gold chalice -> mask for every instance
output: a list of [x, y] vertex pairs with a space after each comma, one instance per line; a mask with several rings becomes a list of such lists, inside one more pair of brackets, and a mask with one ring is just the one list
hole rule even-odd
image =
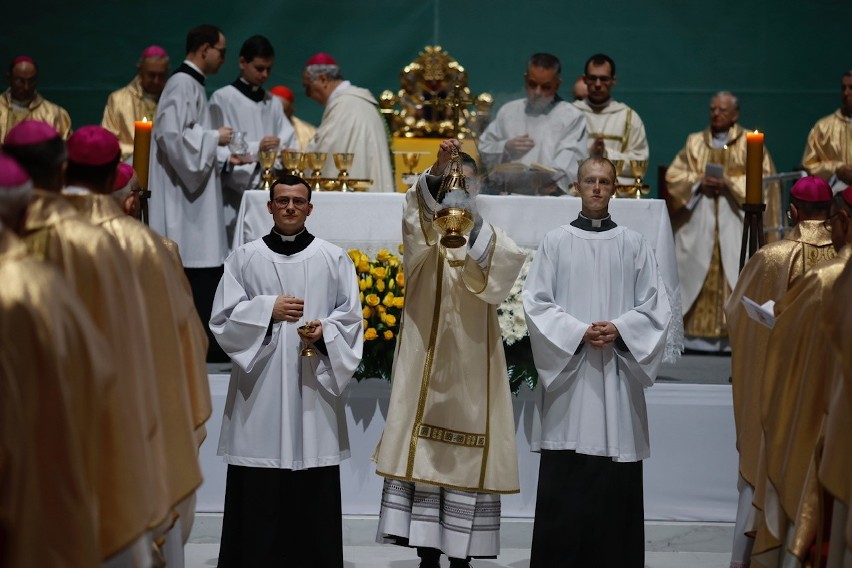
[[333, 160], [338, 170], [338, 191], [353, 191], [348, 182], [349, 175], [348, 171], [351, 167], [354, 159], [354, 153], [333, 153]]
[[408, 169], [409, 171], [403, 174], [407, 176], [416, 174], [415, 169], [419, 164], [420, 159], [421, 155], [426, 154], [425, 152], [402, 152], [401, 157], [404, 164]]
[[303, 159], [303, 154], [299, 151], [288, 149], [286, 149], [281, 152], [281, 158], [282, 164], [288, 174], [301, 177], [302, 173], [300, 169]]
[[638, 199], [649, 193], [650, 187], [643, 183], [643, 179], [647, 172], [648, 164], [648, 160], [630, 160], [631, 170], [635, 179], [634, 185], [633, 186], [635, 193], [634, 197]]
[[[308, 357], [313, 357], [317, 355], [317, 350], [313, 345], [305, 343], [303, 339], [302, 343], [303, 347], [300, 353], [301, 356]], [[306, 324], [299, 327], [298, 328], [300, 335], [313, 333], [316, 329], [316, 325]]]
[[258, 160], [262, 169], [260, 189], [268, 190], [272, 188], [273, 177], [272, 169], [274, 165], [277, 155], [277, 150], [260, 150], [258, 153]]
[[311, 175], [309, 181], [313, 190], [319, 191], [323, 190], [323, 186], [321, 182], [322, 174], [322, 169], [327, 159], [327, 152], [309, 152], [303, 155], [306, 158], [308, 167], [311, 169]]

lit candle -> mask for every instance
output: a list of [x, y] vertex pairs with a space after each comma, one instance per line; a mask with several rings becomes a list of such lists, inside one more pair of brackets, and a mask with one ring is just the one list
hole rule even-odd
[[141, 121], [135, 121], [134, 145], [133, 154], [133, 167], [137, 175], [141, 188], [148, 190], [149, 157], [153, 122], [148, 121], [146, 117]]
[[747, 133], [746, 180], [746, 204], [761, 204], [763, 201], [762, 180], [763, 148], [764, 134], [755, 130], [756, 131]]

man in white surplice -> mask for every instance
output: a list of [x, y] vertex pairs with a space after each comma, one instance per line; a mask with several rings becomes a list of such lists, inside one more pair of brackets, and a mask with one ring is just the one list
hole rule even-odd
[[672, 312], [652, 247], [641, 234], [615, 224], [608, 213], [608, 203], [615, 190], [615, 167], [609, 160], [591, 157], [579, 167], [577, 189], [583, 202], [579, 218], [547, 233], [538, 249], [525, 282], [523, 296], [533, 355], [539, 378], [531, 448], [541, 454], [530, 567], [575, 566], [643, 567], [644, 563], [644, 530], [642, 461], [650, 456], [649, 435], [644, 389], [653, 385], [664, 351]]
[[345, 80], [336, 61], [328, 53], [317, 53], [308, 60], [302, 74], [302, 82], [307, 96], [324, 107], [321, 122], [306, 151], [327, 153], [327, 164], [322, 170], [324, 177], [335, 177], [338, 173], [332, 153], [354, 153], [353, 162], [347, 173], [352, 179], [372, 179], [371, 192], [395, 192], [386, 123], [380, 113], [378, 103], [369, 90], [352, 85], [350, 81]]
[[[191, 287], [196, 308], [203, 323], [208, 321], [214, 291], [222, 272], [222, 265], [228, 249], [226, 241], [219, 171], [221, 166], [220, 160], [227, 160], [229, 155], [226, 146], [230, 141], [233, 131], [230, 127], [213, 128], [204, 85], [206, 76], [218, 72], [225, 59], [226, 39], [220, 28], [204, 24], [187, 33], [185, 60], [168, 80], [160, 97], [153, 127], [149, 171], [150, 202], [149, 225], [154, 231], [178, 244], [186, 275]], [[228, 361], [210, 334], [207, 361]]]
[[[240, 48], [239, 59], [240, 75], [234, 82], [215, 91], [210, 98], [210, 111], [214, 127], [228, 126], [245, 134], [246, 154], [256, 154], [262, 150], [276, 150], [293, 146], [295, 139], [294, 130], [277, 98], [263, 89], [263, 85], [270, 75], [274, 61], [274, 49], [270, 41], [264, 36], [256, 35], [247, 39]], [[228, 245], [232, 244], [234, 228], [244, 190], [259, 188], [261, 169], [256, 161], [252, 159], [236, 165], [227, 164], [222, 176], [222, 192]]]
[[593, 157], [604, 157], [615, 163], [623, 160], [622, 170], [618, 172], [618, 184], [629, 185], [634, 183], [630, 162], [632, 160], [647, 161], [649, 157], [649, 148], [643, 121], [635, 110], [623, 103], [614, 100], [611, 95], [612, 88], [617, 84], [617, 78], [615, 72], [616, 64], [609, 56], [601, 53], [590, 56], [586, 63], [583, 78], [587, 87], [587, 97], [573, 102], [574, 106], [582, 111], [587, 118], [588, 135], [591, 140], [588, 154]]
[[[497, 307], [508, 296], [526, 256], [505, 233], [478, 216], [465, 245], [454, 248], [444, 246], [432, 221], [435, 212], [444, 208], [455, 191], [448, 193], [441, 204], [436, 202], [453, 147], [460, 148], [458, 139], [442, 141], [436, 162], [406, 194], [403, 228], [406, 293], [403, 321], [394, 360], [391, 397], [385, 426], [375, 457], [377, 474], [384, 477], [377, 541], [416, 547], [422, 568], [439, 568], [441, 553], [448, 555], [451, 568], [469, 567], [470, 557], [496, 558], [500, 549], [500, 495], [519, 492], [515, 425]], [[461, 153], [464, 178], [475, 178], [476, 161]]]
[[[339, 463], [350, 456], [343, 394], [359, 364], [363, 345], [362, 314], [355, 268], [348, 254], [337, 246], [309, 234], [303, 223], [312, 210], [310, 186], [303, 179], [285, 174], [274, 184], [268, 206], [275, 225], [268, 235], [239, 247], [229, 255], [215, 298], [210, 328], [233, 362], [218, 450], [228, 465], [219, 566], [270, 566], [306, 562], [309, 566], [341, 568], [343, 561], [341, 496]], [[317, 354], [306, 357], [301, 349], [311, 343]], [[315, 327], [311, 332], [300, 327], [306, 323]], [[292, 523], [293, 511], [298, 512], [297, 523]], [[322, 546], [317, 546], [316, 537], [322, 535]]]
[[492, 170], [502, 164], [514, 163], [528, 166], [537, 164], [556, 171], [551, 177], [551, 181], [536, 189], [539, 194], [563, 194], [569, 190], [573, 182], [577, 166], [588, 154], [588, 147], [585, 115], [570, 103], [562, 99], [557, 92], [561, 84], [561, 63], [556, 56], [546, 53], [536, 53], [529, 59], [524, 78], [526, 97], [508, 102], [500, 108], [494, 121], [489, 124], [479, 140], [478, 150], [487, 169]]

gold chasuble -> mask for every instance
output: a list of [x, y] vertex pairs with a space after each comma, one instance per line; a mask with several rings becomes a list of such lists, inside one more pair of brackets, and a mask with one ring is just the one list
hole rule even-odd
[[379, 476], [481, 493], [518, 493], [519, 487], [514, 419], [501, 332], [495, 309], [509, 294], [526, 256], [499, 228], [495, 228], [487, 251], [488, 269], [484, 270], [468, 253], [468, 245], [449, 250], [438, 243], [439, 236], [431, 224], [432, 216], [416, 186], [407, 192], [403, 224], [404, 266], [406, 277], [406, 297], [401, 329], [394, 360], [391, 398], [386, 424], [374, 458]]
[[[736, 124], [728, 130], [726, 148], [713, 148], [713, 133], [709, 128], [689, 135], [684, 146], [667, 169], [666, 180], [670, 197], [669, 202], [675, 234], [676, 250], [683, 302], [685, 335], [712, 339], [728, 336], [724, 305], [737, 280], [742, 235], [743, 215], [741, 207], [745, 200], [746, 135], [743, 128]], [[695, 200], [695, 187], [705, 175], [707, 163], [717, 163], [723, 166], [725, 180], [731, 192], [714, 198], [701, 195]], [[777, 183], [765, 187], [766, 210], [764, 217], [764, 227], [776, 226], [780, 208], [780, 199]], [[775, 174], [775, 168], [768, 150], [764, 150], [763, 175]]]
[[846, 266], [834, 285], [823, 308], [823, 320], [826, 335], [831, 343], [833, 354], [839, 361], [837, 372], [834, 377], [825, 429], [825, 440], [819, 472], [819, 478], [824, 487], [836, 499], [844, 503], [850, 513], [846, 521], [846, 545], [849, 549], [848, 554], [852, 555], [852, 475], [852, 393], [852, 350], [849, 345], [852, 338], [852, 262], [847, 262]]
[[[757, 482], [767, 484], [756, 493], [755, 504], [765, 512], [758, 530], [753, 551], [754, 556], [776, 548], [786, 541], [788, 552], [803, 560], [815, 538], [823, 517], [817, 473], [822, 449], [826, 412], [833, 381], [840, 368], [822, 319], [833, 286], [848, 263], [852, 249], [847, 245], [836, 257], [813, 268], [783, 298], [775, 307], [777, 316], [767, 349], [765, 373], [762, 389], [761, 419], [764, 427], [766, 476]], [[788, 522], [794, 525], [794, 534], [785, 535]]]
[[140, 83], [140, 79], [137, 75], [129, 84], [109, 95], [102, 119], [101, 126], [116, 135], [119, 141], [121, 152], [121, 159], [125, 160], [132, 156], [135, 131], [135, 122], [146, 118], [149, 122], [154, 120], [157, 108], [157, 101], [143, 90]]
[[196, 347], [203, 343], [206, 349], [206, 335], [184, 282], [184, 272], [176, 269], [173, 257], [163, 244], [161, 238], [142, 223], [125, 214], [112, 196], [87, 193], [74, 193], [64, 196], [87, 220], [114, 237], [127, 257], [141, 287], [140, 303], [148, 319], [160, 415], [160, 425], [165, 444], [165, 467], [169, 504], [173, 506], [192, 494], [202, 482], [195, 431], [204, 426], [212, 411], [205, 357]]
[[59, 134], [63, 140], [67, 140], [71, 134], [71, 120], [67, 110], [45, 99], [37, 93], [31, 102], [25, 107], [20, 107], [12, 103], [10, 91], [8, 89], [0, 95], [0, 144], [4, 140], [7, 133], [15, 126], [25, 120], [37, 120], [51, 125]]
[[33, 200], [27, 212], [24, 241], [31, 255], [58, 267], [108, 343], [107, 355], [121, 355], [122, 368], [104, 412], [104, 434], [97, 444], [88, 441], [87, 447], [99, 456], [96, 475], [99, 506], [101, 558], [107, 558], [125, 548], [168, 514], [169, 506], [162, 476], [162, 433], [159, 426], [156, 380], [152, 366], [147, 319], [139, 306], [140, 290], [126, 257], [113, 238], [102, 229], [87, 222], [58, 194], [34, 189]]
[[117, 381], [112, 358], [101, 336], [58, 271], [28, 255], [25, 246], [7, 230], [0, 229], [0, 399], [0, 526], [6, 537], [0, 549], [0, 566], [55, 566], [87, 568], [100, 565], [101, 555], [98, 546], [98, 496], [95, 491], [102, 438], [109, 436], [103, 412]]
[[769, 300], [778, 301], [813, 267], [835, 256], [830, 234], [823, 226], [823, 221], [800, 221], [783, 239], [760, 248], [745, 264], [725, 308], [731, 344], [732, 390], [741, 476], [753, 487], [756, 483], [762, 451], [762, 426], [760, 420], [761, 387], [767, 347], [771, 330], [747, 316], [741, 300], [745, 296], [761, 304]]
[[802, 161], [803, 167], [812, 175], [818, 176], [827, 181], [834, 175], [837, 168], [843, 165], [852, 164], [852, 120], [843, 115], [842, 111], [839, 109], [832, 114], [822, 118], [817, 122], [809, 133]]

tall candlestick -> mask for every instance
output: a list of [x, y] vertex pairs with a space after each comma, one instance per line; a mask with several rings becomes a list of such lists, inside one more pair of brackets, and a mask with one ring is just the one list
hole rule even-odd
[[135, 121], [134, 145], [133, 154], [133, 166], [142, 189], [149, 190], [148, 183], [149, 161], [152, 128], [153, 122], [148, 121], [146, 117], [141, 121]]
[[757, 131], [747, 133], [746, 180], [746, 204], [760, 204], [763, 202], [762, 177], [763, 152], [764, 134]]

